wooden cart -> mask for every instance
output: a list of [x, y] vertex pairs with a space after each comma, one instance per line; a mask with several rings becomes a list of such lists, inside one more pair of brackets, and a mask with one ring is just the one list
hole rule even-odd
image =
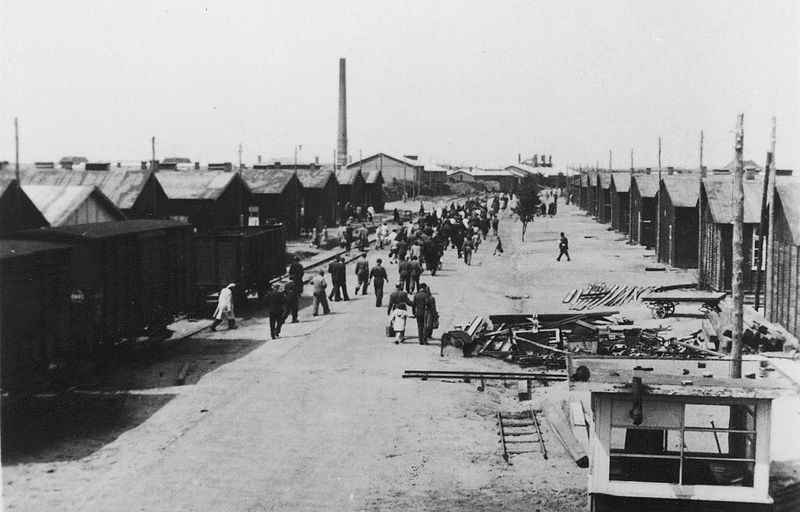
[[673, 314], [675, 310], [675, 306], [680, 303], [700, 303], [702, 308], [714, 308], [728, 294], [721, 292], [714, 292], [695, 290], [672, 290], [663, 292], [655, 292], [643, 294], [640, 298], [652, 312], [653, 316], [657, 318], [664, 318]]

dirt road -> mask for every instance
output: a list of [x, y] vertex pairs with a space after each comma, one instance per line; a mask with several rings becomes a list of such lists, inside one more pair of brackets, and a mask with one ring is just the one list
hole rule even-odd
[[[474, 384], [402, 380], [404, 369], [465, 369], [518, 370], [498, 360], [464, 359], [453, 350], [440, 360], [438, 346], [418, 346], [412, 320], [407, 343], [396, 347], [384, 334], [386, 311], [375, 307], [372, 294], [332, 303], [332, 315], [311, 318], [309, 308], [301, 311], [301, 323], [286, 325], [279, 341], [268, 340], [268, 318], [256, 316], [234, 331], [201, 334], [190, 341], [194, 358], [186, 387], [148, 387], [112, 395], [119, 407], [114, 419], [124, 425], [102, 424], [95, 435], [82, 432], [57, 443], [21, 452], [3, 464], [3, 500], [7, 510], [141, 511], [396, 510], [585, 510], [586, 473], [569, 460], [545, 425], [545, 437], [551, 457], [546, 461], [536, 454], [516, 457], [509, 466], [501, 459], [495, 420], [496, 411], [518, 408], [515, 391], [495, 384], [481, 394]], [[652, 262], [643, 248], [614, 241], [620, 237], [570, 207], [562, 207], [558, 217], [538, 219], [528, 228], [527, 243], [520, 243], [519, 225], [503, 218], [500, 229], [506, 254], [493, 258], [494, 240], [482, 244], [469, 268], [448, 251], [440, 275], [423, 277], [436, 296], [443, 329], [479, 314], [519, 311], [564, 311], [561, 299], [569, 289], [594, 282], [666, 284], [692, 279], [686, 272], [643, 273]], [[570, 238], [571, 262], [556, 262], [558, 233], [564, 230]], [[138, 371], [157, 373], [157, 363]], [[505, 296], [530, 295], [530, 299], [512, 300]], [[396, 269], [389, 266], [390, 282], [397, 278]], [[348, 289], [356, 288], [351, 268]], [[547, 391], [539, 389], [536, 401]]]

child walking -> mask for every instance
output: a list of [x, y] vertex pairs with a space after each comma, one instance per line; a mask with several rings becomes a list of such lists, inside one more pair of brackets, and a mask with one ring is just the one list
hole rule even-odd
[[392, 313], [391, 322], [391, 326], [395, 333], [395, 344], [398, 344], [404, 341], [404, 333], [408, 314], [405, 303], [401, 303], [396, 306]]

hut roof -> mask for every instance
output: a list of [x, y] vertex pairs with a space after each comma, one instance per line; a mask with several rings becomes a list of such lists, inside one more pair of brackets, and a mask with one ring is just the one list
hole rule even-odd
[[505, 169], [511, 171], [517, 170], [521, 171], [525, 175], [533, 175], [537, 173], [539, 168], [534, 167], [530, 165], [521, 163], [518, 163], [507, 166]]
[[333, 175], [333, 171], [329, 170], [317, 169], [312, 170], [306, 169], [297, 169], [297, 175], [301, 182], [304, 188], [324, 188]]
[[43, 229], [25, 231], [13, 234], [14, 237], [26, 238], [30, 235], [40, 240], [53, 240], [64, 241], [86, 239], [98, 239], [134, 233], [156, 231], [181, 226], [190, 227], [189, 223], [168, 220], [136, 219], [135, 220], [117, 221], [72, 225]]
[[6, 240], [0, 240], [0, 260], [4, 260], [36, 254], [57, 251], [63, 251], [69, 249], [70, 245], [39, 241], [25, 240], [8, 239]]
[[94, 171], [59, 169], [28, 169], [21, 175], [22, 185], [46, 185], [63, 186], [67, 185], [88, 186], [96, 186], [118, 209], [131, 209], [141, 194], [151, 176], [152, 172], [148, 170], [122, 170]]
[[674, 176], [661, 176], [666, 190], [674, 207], [696, 207], [699, 195], [699, 187], [697, 179], [690, 179], [672, 175]]
[[588, 177], [589, 182], [588, 183], [590, 187], [596, 187], [598, 183], [598, 175], [595, 173], [590, 173], [589, 172]]
[[634, 178], [641, 197], [654, 198], [657, 194], [659, 185], [657, 177], [649, 174], [643, 175], [635, 175]]
[[279, 194], [283, 192], [286, 187], [296, 175], [295, 170], [281, 169], [258, 169], [256, 170], [246, 170], [242, 172], [242, 177], [247, 185], [254, 194]]
[[609, 189], [611, 184], [612, 177], [611, 173], [602, 173], [598, 174], [598, 181], [602, 189]]
[[335, 175], [339, 184], [344, 185], [353, 185], [361, 174], [360, 168], [344, 168], [336, 171]]
[[89, 199], [93, 198], [115, 213], [119, 220], [126, 218], [107, 197], [95, 186], [65, 185], [24, 185], [22, 189], [52, 226], [59, 226], [83, 204]]
[[[705, 191], [709, 209], [711, 213], [713, 222], [719, 224], [731, 224], [733, 220], [733, 181], [732, 176], [712, 176], [703, 180], [703, 187]], [[744, 222], [752, 224], [760, 222], [761, 199], [763, 191], [763, 179], [744, 180]]]
[[626, 193], [630, 191], [630, 173], [613, 173], [612, 178], [616, 192]]
[[382, 172], [379, 170], [372, 170], [367, 173], [365, 180], [367, 184], [375, 184], [383, 181]]
[[580, 183], [581, 187], [588, 187], [589, 185], [589, 177], [587, 173], [581, 173], [580, 176]]
[[156, 173], [157, 178], [169, 199], [178, 199], [215, 200], [219, 198], [231, 184], [236, 176], [235, 172], [215, 171], [161, 171]]
[[795, 177], [778, 177], [776, 180], [776, 192], [780, 197], [785, 217], [795, 244], [800, 244], [800, 180]]

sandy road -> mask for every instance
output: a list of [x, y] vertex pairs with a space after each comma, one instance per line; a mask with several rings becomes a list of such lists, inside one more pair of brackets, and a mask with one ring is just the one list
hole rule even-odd
[[[257, 344], [257, 348], [203, 376], [196, 385], [148, 391], [177, 395], [141, 423], [96, 451], [80, 459], [24, 463], [3, 467], [4, 499], [8, 510], [182, 511], [215, 510], [460, 510], [466, 507], [484, 510], [583, 510], [586, 475], [570, 462], [546, 430], [551, 458], [523, 457], [508, 467], [499, 456], [494, 415], [498, 409], [516, 407], [514, 391], [496, 385], [479, 394], [471, 384], [411, 381], [399, 378], [404, 369], [466, 369], [517, 370], [498, 360], [464, 359], [453, 350], [440, 360], [438, 346], [421, 347], [413, 338], [399, 347], [384, 336], [385, 308], [376, 309], [373, 295], [352, 297], [349, 302], [332, 302], [333, 315], [311, 318], [309, 309], [301, 311], [301, 323], [286, 325], [281, 340], [263, 342], [268, 336], [267, 318], [254, 318], [235, 331], [202, 334], [195, 343], [208, 343], [210, 338]], [[563, 311], [560, 299], [571, 287], [611, 279], [633, 284], [641, 281], [645, 264], [644, 249], [613, 241], [619, 237], [567, 207], [554, 219], [537, 219], [528, 231], [528, 243], [519, 243], [519, 224], [503, 220], [500, 227], [506, 253], [492, 258], [493, 240], [482, 244], [470, 268], [455, 258], [455, 250], [446, 253], [443, 271], [435, 277], [422, 276], [436, 295], [443, 329], [478, 314], [514, 311]], [[555, 262], [558, 231], [570, 235], [573, 262]], [[661, 272], [653, 283], [685, 281], [686, 275]], [[523, 301], [508, 299], [504, 295], [531, 295]], [[396, 277], [396, 268], [389, 266], [390, 281]], [[413, 319], [407, 332], [415, 336]]]

